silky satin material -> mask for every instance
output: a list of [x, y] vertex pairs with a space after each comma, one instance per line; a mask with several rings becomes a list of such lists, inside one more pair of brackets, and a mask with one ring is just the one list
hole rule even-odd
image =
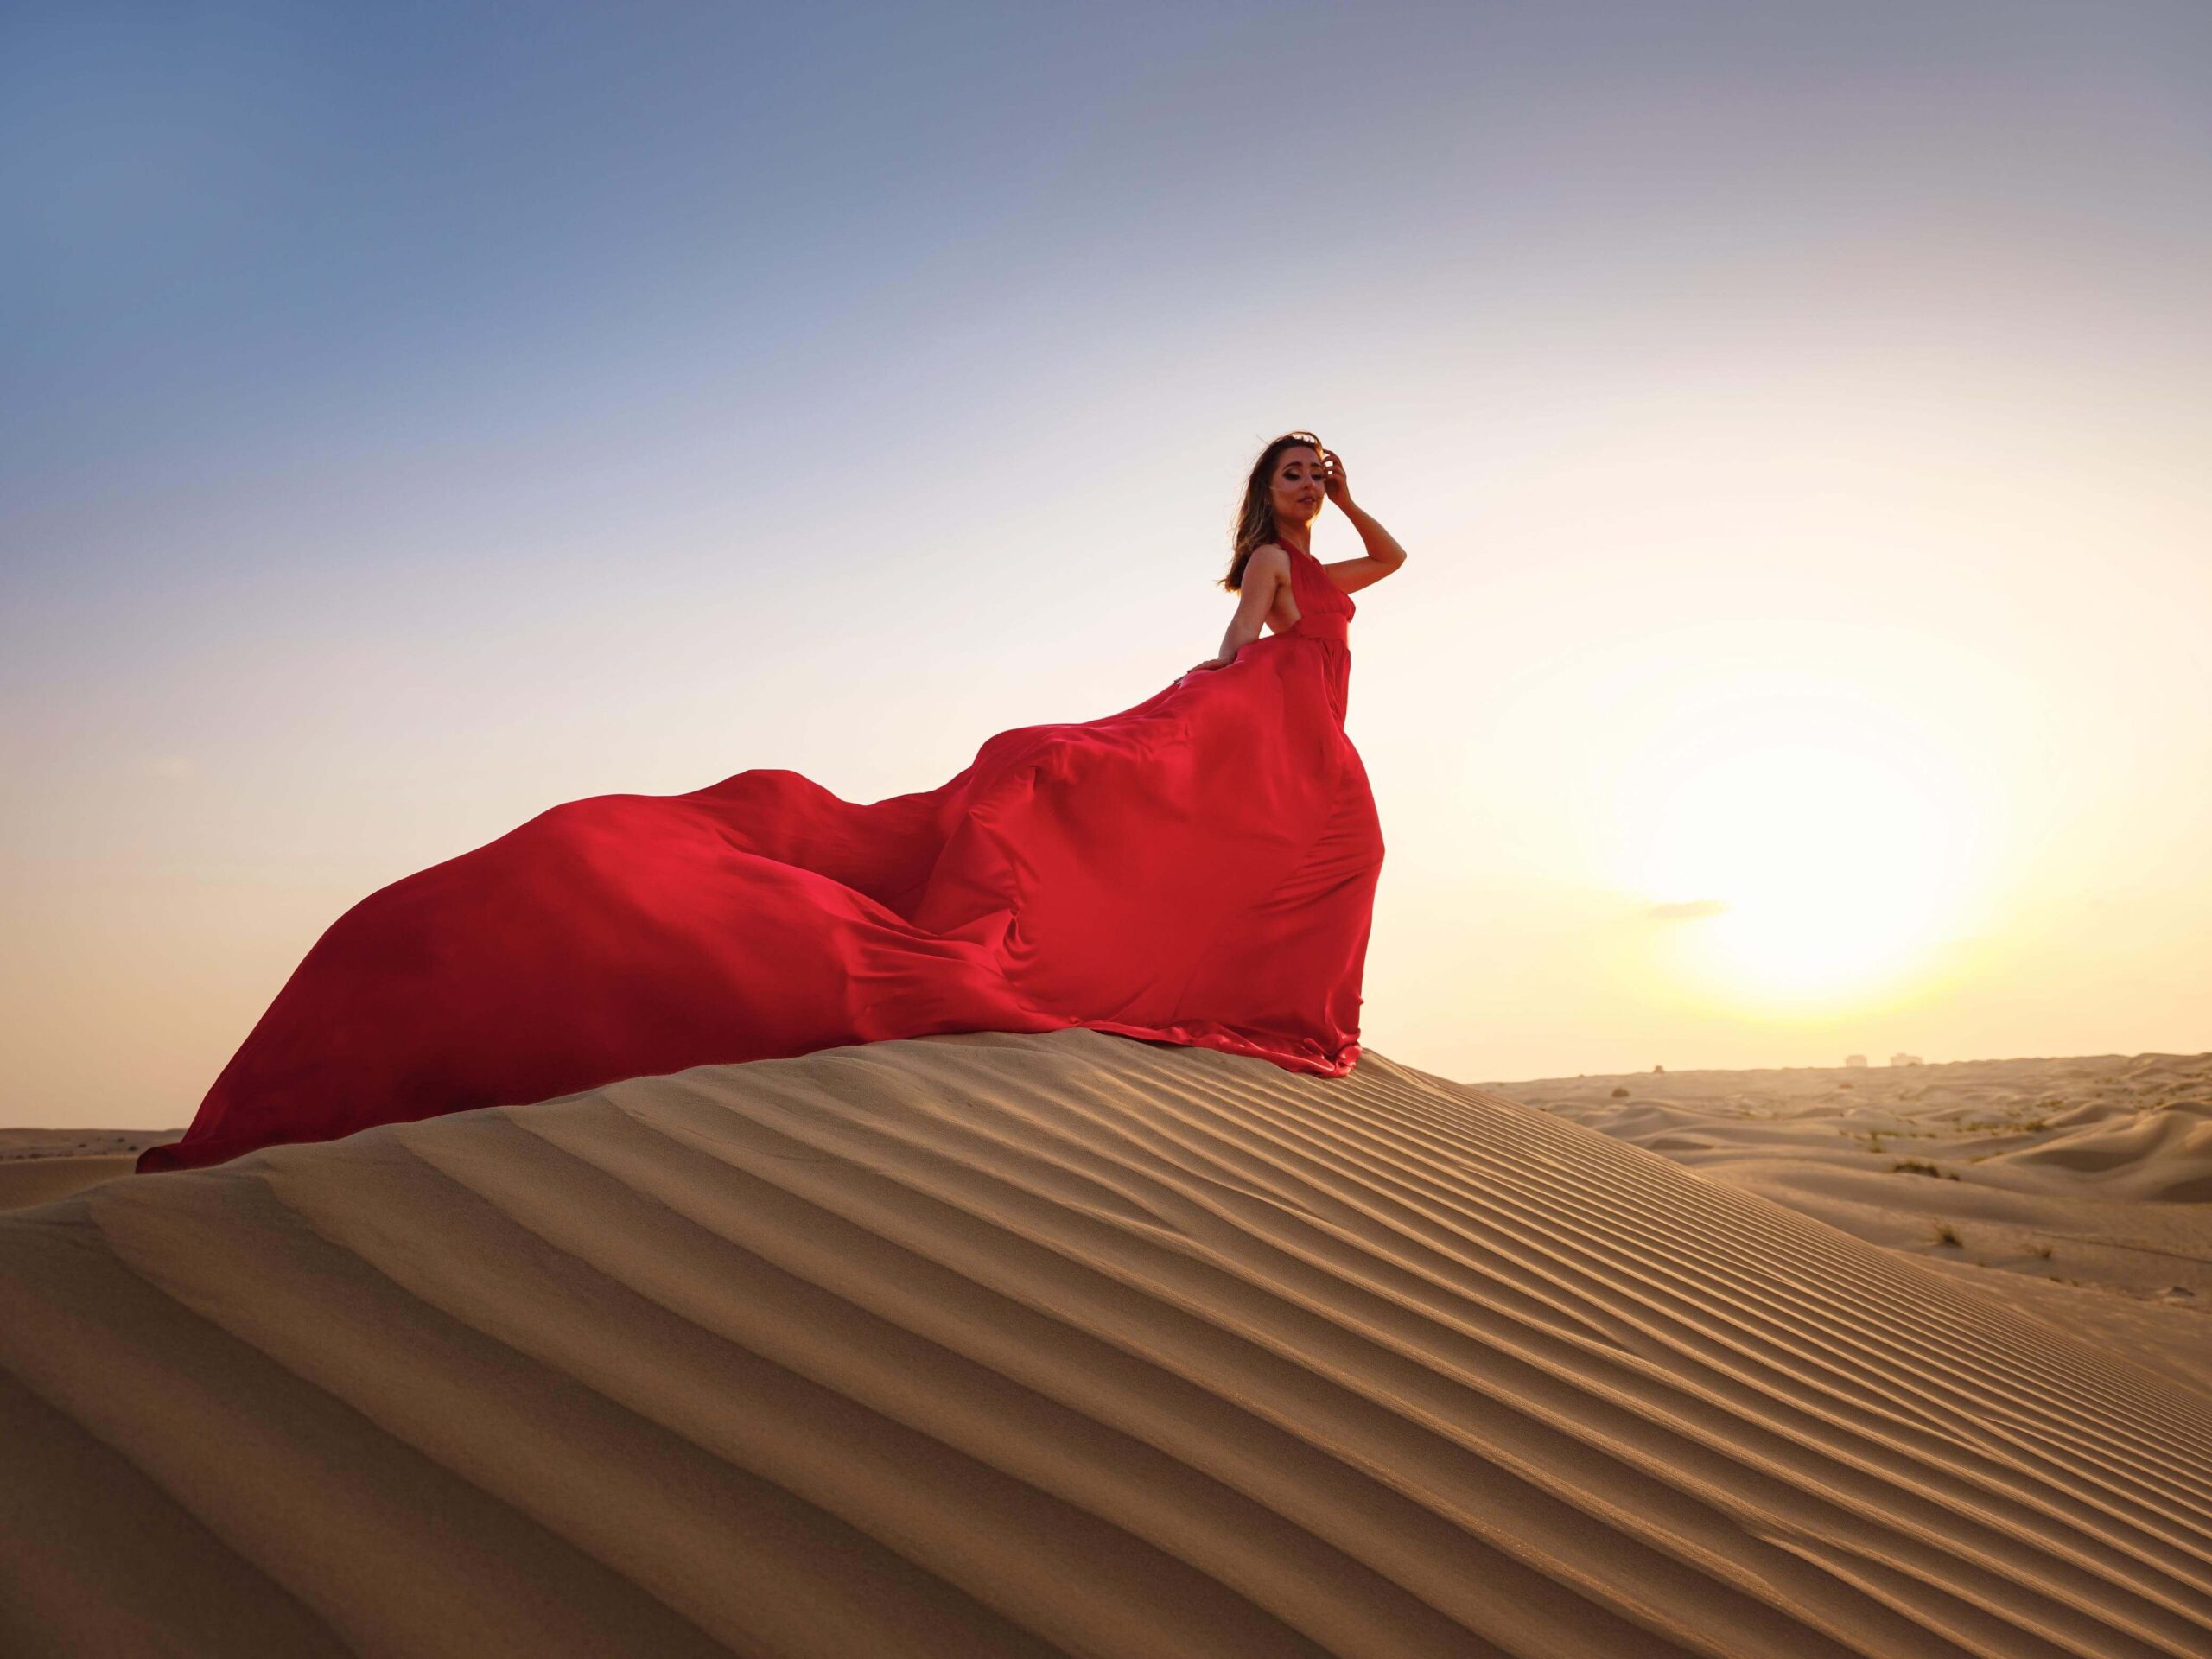
[[969, 766], [937, 789], [856, 805], [788, 770], [752, 770], [687, 795], [604, 795], [556, 805], [495, 841], [378, 890], [339, 918], [311, 949], [210, 1090], [183, 1140], [142, 1154], [141, 1171], [203, 1166], [271, 1144], [334, 1139], [374, 1125], [577, 1093], [612, 1081], [877, 1040], [965, 1031], [1034, 1032], [1074, 1027], [1255, 1056], [1303, 1073], [1344, 1075], [1357, 1060], [1362, 977], [1384, 844], [1364, 768], [1344, 730], [1352, 605], [1310, 554], [1290, 550], [1298, 626], [1247, 645], [1227, 667], [1189, 673], [1130, 709], [1085, 722], [1019, 728], [988, 738]]

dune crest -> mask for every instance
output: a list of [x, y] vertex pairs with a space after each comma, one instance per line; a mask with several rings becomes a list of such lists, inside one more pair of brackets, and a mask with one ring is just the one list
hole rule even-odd
[[894, 1041], [664, 1077], [256, 1154], [227, 1166], [120, 1180], [0, 1219], [0, 1411], [11, 1478], [0, 1484], [0, 1649], [13, 1652], [1289, 1655], [2199, 1655], [2212, 1650], [2212, 1396], [2004, 1306], [1948, 1276], [1583, 1126], [1368, 1054], [1341, 1080], [1294, 1076], [1263, 1061], [1077, 1031]]

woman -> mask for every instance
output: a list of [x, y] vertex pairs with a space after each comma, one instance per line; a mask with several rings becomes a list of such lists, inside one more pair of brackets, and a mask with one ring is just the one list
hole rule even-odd
[[[1405, 552], [1351, 498], [1342, 460], [1301, 431], [1269, 442], [1248, 478], [1226, 587], [1240, 599], [1218, 652], [1135, 708], [1084, 723], [1017, 728], [988, 739], [969, 767], [937, 789], [855, 805], [787, 770], [750, 770], [688, 795], [602, 795], [556, 806], [493, 842], [379, 889], [340, 917], [310, 950], [210, 1090], [183, 1140], [143, 1153], [140, 1171], [202, 1166], [276, 1143], [331, 1139], [374, 1125], [575, 1093], [621, 1078], [944, 1032], [1091, 1029], [1258, 1057], [1297, 1071], [1340, 1077], [1357, 1061], [1361, 981], [1383, 843], [1363, 765], [1344, 732], [1352, 592], [1399, 569]], [[1325, 497], [1359, 528], [1367, 556], [1324, 566], [1310, 552], [1310, 530]]]

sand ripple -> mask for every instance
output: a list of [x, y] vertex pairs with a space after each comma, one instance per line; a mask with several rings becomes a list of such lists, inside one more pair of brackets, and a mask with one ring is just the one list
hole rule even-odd
[[1075, 1031], [887, 1043], [658, 1079], [261, 1154], [220, 1168], [122, 1180], [0, 1219], [1, 1648], [10, 1653], [1220, 1655], [2173, 1655], [2212, 1653], [2212, 1397], [2011, 1310], [1948, 1276], [1594, 1130], [1369, 1056], [1349, 1079], [1297, 1077], [1260, 1061]]

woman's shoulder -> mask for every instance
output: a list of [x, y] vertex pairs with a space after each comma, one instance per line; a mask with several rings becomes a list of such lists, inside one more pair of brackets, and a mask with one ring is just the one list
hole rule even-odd
[[1243, 593], [1255, 576], [1274, 582], [1287, 584], [1294, 581], [1291, 556], [1286, 549], [1274, 543], [1263, 543], [1255, 546], [1243, 555], [1242, 563], [1236, 568], [1234, 592]]

